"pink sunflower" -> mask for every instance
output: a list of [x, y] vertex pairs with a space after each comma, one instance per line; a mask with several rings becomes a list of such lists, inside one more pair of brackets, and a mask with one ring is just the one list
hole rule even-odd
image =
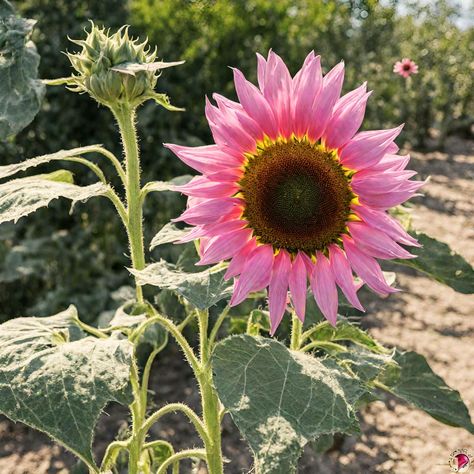
[[206, 100], [206, 115], [215, 141], [213, 145], [194, 147], [166, 144], [182, 161], [202, 174], [175, 189], [189, 196], [187, 209], [176, 221], [184, 221], [194, 227], [180, 242], [200, 239], [201, 265], [211, 264], [230, 259], [226, 277], [236, 279], [230, 305], [238, 305], [252, 292], [268, 288], [269, 307], [272, 335], [278, 326], [290, 300], [298, 317], [304, 321], [308, 282], [321, 311], [331, 324], [336, 325], [338, 303], [337, 285], [353, 306], [363, 311], [356, 292], [361, 285], [354, 281], [354, 273], [375, 292], [384, 295], [397, 291], [387, 283], [376, 259], [413, 258], [412, 254], [398, 244], [417, 246], [417, 242], [387, 213], [388, 209], [412, 197], [423, 183], [409, 180], [416, 172], [404, 170], [410, 157], [396, 155], [398, 148], [394, 142], [402, 127], [357, 133], [363, 119], [369, 94], [365, 84], [340, 97], [344, 75], [344, 66], [341, 62], [323, 77], [319, 58], [312, 51], [306, 58], [301, 70], [292, 78], [285, 64], [277, 54], [270, 52], [266, 60], [258, 54], [258, 87], [247, 81], [240, 70], [233, 69], [238, 103], [214, 93], [215, 105]]
[[418, 74], [418, 65], [413, 61], [408, 58], [404, 58], [400, 61], [397, 61], [394, 65], [393, 72], [398, 74], [404, 77], [404, 78], [408, 78], [411, 74]]

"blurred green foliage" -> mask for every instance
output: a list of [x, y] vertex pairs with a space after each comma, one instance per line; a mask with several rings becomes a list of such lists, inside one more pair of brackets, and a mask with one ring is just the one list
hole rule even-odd
[[[204, 116], [204, 96], [217, 91], [234, 99], [231, 65], [240, 68], [252, 82], [256, 80], [256, 51], [265, 54], [271, 47], [284, 58], [293, 74], [312, 48], [321, 56], [325, 72], [342, 59], [346, 62], [346, 91], [366, 80], [374, 92], [370, 100], [364, 129], [392, 127], [402, 122], [407, 122], [402, 138], [414, 146], [425, 146], [429, 129], [436, 128], [440, 146], [450, 131], [470, 131], [474, 114], [471, 79], [473, 63], [474, 28], [459, 29], [455, 23], [457, 12], [444, 1], [406, 4], [402, 16], [395, 0], [199, 0], [23, 0], [14, 4], [22, 16], [38, 20], [33, 37], [41, 56], [40, 78], [55, 78], [70, 75], [69, 59], [60, 51], [77, 49], [66, 37], [81, 38], [89, 20], [113, 28], [129, 22], [133, 35], [148, 37], [152, 45], [157, 45], [159, 58], [169, 61], [185, 59], [185, 65], [165, 71], [159, 80], [157, 90], [168, 94], [175, 105], [187, 108], [184, 113], [171, 113], [149, 102], [140, 110], [139, 121], [144, 179], [164, 180], [190, 171], [160, 145], [165, 141], [197, 145], [209, 142], [210, 135]], [[16, 226], [7, 225], [0, 227], [0, 321], [16, 316], [53, 314], [71, 303], [76, 304], [84, 321], [92, 321], [102, 312], [115, 307], [114, 290], [129, 283], [126, 238], [112, 207], [102, 200], [92, 200], [86, 205], [80, 204], [70, 216], [67, 202], [58, 202], [19, 222]], [[64, 148], [100, 143], [120, 155], [119, 135], [108, 111], [83, 95], [73, 94], [61, 87], [49, 87], [41, 112], [32, 124], [11, 142], [0, 144], [0, 162], [5, 164]], [[184, 200], [170, 192], [150, 197], [145, 213], [147, 240], [183, 206]], [[393, 63], [403, 57], [409, 57], [419, 64], [420, 73], [407, 80], [392, 73]], [[70, 165], [78, 184], [92, 181], [94, 176]], [[178, 248], [154, 250], [149, 261], [168, 251], [177, 258]]]

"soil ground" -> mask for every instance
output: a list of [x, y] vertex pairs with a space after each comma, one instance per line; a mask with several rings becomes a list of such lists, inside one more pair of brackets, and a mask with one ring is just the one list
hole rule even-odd
[[[404, 291], [384, 300], [371, 296], [365, 301], [368, 312], [362, 323], [381, 342], [421, 353], [426, 356], [433, 369], [458, 390], [472, 412], [474, 408], [474, 386], [472, 374], [474, 355], [473, 321], [474, 297], [460, 294], [412, 271], [398, 272], [398, 286]], [[427, 415], [389, 398], [384, 402], [375, 402], [362, 412], [362, 436], [343, 439], [338, 449], [321, 456], [315, 456], [311, 449], [306, 449], [298, 470], [302, 474], [354, 474], [358, 473], [435, 474], [449, 473], [448, 458], [453, 449], [467, 448], [474, 452], [474, 438], [462, 430], [442, 425]], [[414, 227], [450, 244], [452, 248], [474, 263], [474, 143], [452, 138], [447, 145], [448, 153], [435, 152], [425, 153], [413, 152], [411, 166], [423, 179], [431, 174], [431, 179], [424, 189], [425, 196], [414, 199], [413, 220]], [[75, 462], [72, 456], [40, 434], [22, 425], [0, 418], [0, 474], [72, 474]], [[198, 402], [190, 373], [175, 347], [171, 346], [160, 359], [160, 378], [152, 381], [157, 404], [181, 400], [195, 406]], [[223, 433], [225, 455], [233, 461], [226, 465], [226, 474], [239, 474], [251, 472], [250, 454], [229, 419], [225, 419]], [[177, 448], [188, 447], [198, 443], [189, 424], [180, 417], [172, 415], [156, 427], [155, 435], [175, 441]], [[125, 424], [126, 411], [113, 405], [100, 422], [96, 439], [98, 456]], [[192, 472], [190, 466], [183, 464], [182, 473]]]

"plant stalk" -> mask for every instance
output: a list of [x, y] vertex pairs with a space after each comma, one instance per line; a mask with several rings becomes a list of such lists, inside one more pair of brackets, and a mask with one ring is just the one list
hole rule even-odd
[[[129, 241], [132, 264], [133, 268], [137, 270], [142, 270], [145, 266], [145, 258], [143, 236], [143, 215], [141, 197], [140, 164], [138, 143], [135, 122], [136, 108], [126, 104], [119, 104], [112, 109], [118, 123], [122, 140], [125, 156], [126, 188], [127, 216], [127, 230]], [[144, 305], [143, 292], [141, 286], [136, 283], [136, 290], [137, 302]]]
[[292, 313], [292, 323], [291, 336], [290, 349], [295, 351], [300, 349], [302, 341], [302, 331], [303, 325], [299, 319], [294, 311]]
[[207, 311], [198, 311], [200, 342], [201, 370], [198, 374], [196, 374], [201, 393], [202, 403], [203, 421], [208, 435], [205, 441], [206, 458], [209, 474], [223, 474], [223, 460], [221, 446], [221, 434], [220, 403], [213, 382], [213, 376], [210, 359], [212, 348], [209, 344], [208, 331], [208, 320], [209, 316]]

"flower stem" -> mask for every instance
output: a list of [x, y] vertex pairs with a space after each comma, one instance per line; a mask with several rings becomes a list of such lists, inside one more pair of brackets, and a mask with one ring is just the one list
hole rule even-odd
[[292, 317], [292, 326], [291, 335], [290, 350], [299, 350], [301, 346], [302, 340], [302, 328], [303, 326], [301, 322], [293, 310]]
[[[142, 219], [143, 219], [142, 204], [140, 196], [141, 192], [139, 152], [135, 122], [136, 108], [129, 105], [125, 104], [119, 104], [112, 109], [118, 123], [125, 153], [126, 185], [127, 217], [127, 228], [133, 269], [142, 270], [145, 266], [145, 261]], [[137, 301], [140, 305], [144, 303], [142, 288], [137, 283], [136, 288]]]
[[221, 447], [220, 404], [217, 394], [213, 384], [213, 376], [210, 359], [212, 348], [209, 343], [208, 332], [208, 324], [209, 316], [207, 311], [198, 311], [198, 315], [200, 343], [201, 370], [196, 374], [201, 393], [202, 403], [203, 420], [207, 433], [207, 439], [204, 439], [205, 445], [207, 463], [209, 474], [223, 474], [223, 461]]

